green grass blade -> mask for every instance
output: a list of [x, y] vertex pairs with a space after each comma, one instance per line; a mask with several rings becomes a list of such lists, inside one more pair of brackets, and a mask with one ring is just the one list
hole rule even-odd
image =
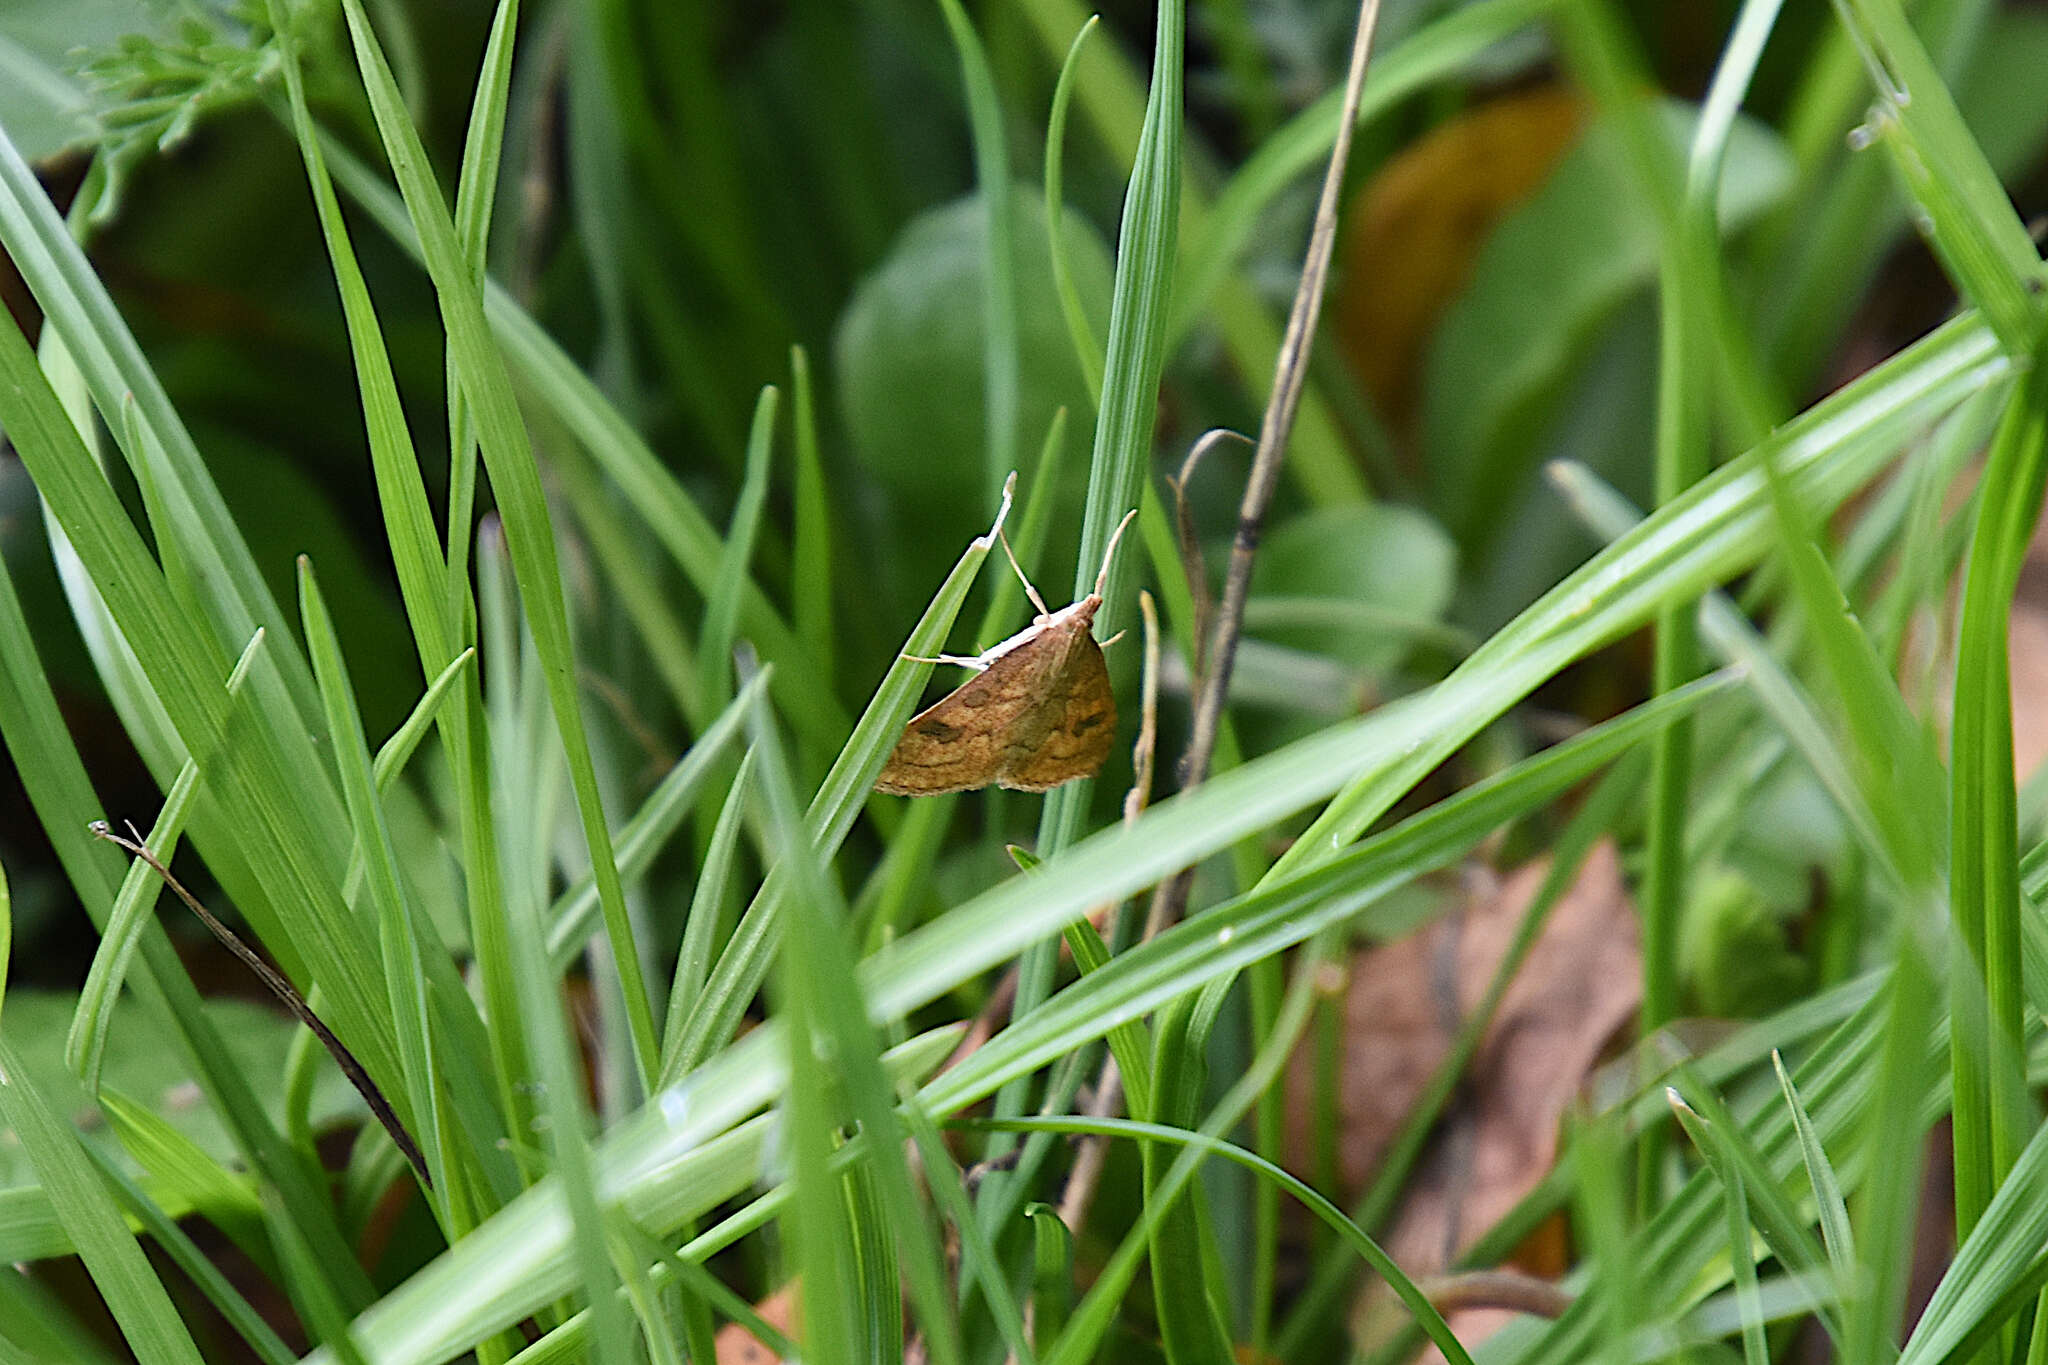
[[22, 1057], [12, 1045], [0, 1038], [0, 1112], [19, 1139], [65, 1229], [129, 1347], [143, 1365], [170, 1365], [179, 1362], [202, 1365], [198, 1350], [101, 1177], [82, 1148], [78, 1135], [58, 1119], [48, 1102], [27, 1080]]
[[621, 979], [635, 1057], [643, 1084], [652, 1081], [659, 1047], [646, 982], [628, 915], [578, 701], [573, 654], [551, 521], [505, 360], [490, 337], [475, 279], [469, 274], [446, 207], [426, 163], [424, 149], [407, 116], [359, 2], [344, 0], [350, 31], [373, 110], [433, 277], [451, 349], [474, 408], [480, 447], [505, 528], [506, 542], [521, 588], [520, 599], [539, 654], [595, 876], [612, 958]]
[[[1121, 218], [1103, 377], [1072, 601], [1091, 591], [1111, 535], [1129, 509], [1139, 506], [1147, 481], [1160, 378], [1163, 371], [1180, 205], [1184, 16], [1181, 0], [1161, 0], [1145, 119]], [[1072, 841], [1083, 825], [1092, 780], [1059, 786], [1046, 800], [1037, 852], [1046, 857]], [[1106, 639], [1129, 621], [1129, 558], [1120, 556], [1110, 564], [1096, 630]], [[1020, 1004], [1027, 1004], [1034, 991], [1020, 991]]]
[[699, 694], [707, 704], [723, 707], [732, 693], [732, 651], [743, 588], [748, 580], [753, 548], [768, 492], [778, 391], [771, 386], [761, 390], [749, 435], [744, 478], [733, 515], [717, 579], [708, 598], [698, 650]]
[[[970, 544], [910, 634], [809, 807], [805, 821], [820, 859], [833, 857], [867, 798], [933, 666], [920, 660], [938, 652], [996, 538], [993, 529]], [[670, 1059], [670, 1074], [679, 1075], [697, 1067], [725, 1042], [765, 978], [780, 929], [779, 919], [787, 888], [787, 872], [773, 871], [739, 922], [684, 1027], [682, 1039]], [[999, 528], [1008, 508], [1007, 501], [994, 524]]]
[[1837, 1173], [1815, 1131], [1812, 1119], [1801, 1100], [1779, 1053], [1774, 1048], [1772, 1056], [1773, 1067], [1799, 1139], [1802, 1159], [1814, 1197], [1823, 1241], [1839, 1284], [1852, 1285], [1857, 1264], [1852, 1227]]
[[444, 1220], [448, 1214], [449, 1155], [439, 1092], [432, 1018], [414, 925], [417, 913], [405, 891], [391, 831], [378, 791], [353, 689], [335, 631], [309, 559], [299, 560], [303, 629], [328, 714], [328, 732], [333, 740], [356, 842], [367, 867], [392, 1018], [397, 1031], [405, 1107], [401, 1113], [427, 1161], [422, 1180], [431, 1178], [443, 1193], [435, 1200]]
[[[65, 1046], [66, 1063], [82, 1079], [89, 1094], [97, 1094], [110, 1015], [144, 924], [153, 911], [162, 882], [148, 866], [138, 861], [129, 866], [82, 989]], [[201, 780], [200, 766], [187, 759], [144, 843], [167, 865], [171, 860]], [[250, 643], [227, 680], [230, 695], [237, 695], [264, 637], [259, 633]]]
[[380, 792], [386, 790], [403, 770], [458, 683], [466, 683], [465, 675], [475, 666], [475, 650], [471, 646], [455, 657], [432, 681], [406, 718], [378, 750], [373, 768], [374, 782]]
[[966, 96], [977, 173], [978, 193], [985, 217], [983, 274], [985, 419], [984, 478], [986, 494], [992, 503], [1000, 498], [1005, 477], [1016, 468], [1021, 377], [1014, 189], [998, 91], [986, 51], [959, 0], [938, 0], [956, 53]]
[[[785, 983], [777, 1012], [789, 1016], [788, 1043], [791, 1053], [789, 1124], [797, 1154], [797, 1199], [803, 1236], [806, 1353], [831, 1362], [833, 1347], [851, 1344], [860, 1317], [857, 1288], [847, 1284], [835, 1295], [825, 1288], [848, 1269], [834, 1262], [848, 1253], [835, 1246], [845, 1208], [826, 1216], [822, 1205], [839, 1202], [838, 1182], [826, 1168], [842, 1105], [863, 1133], [873, 1137], [866, 1168], [886, 1209], [886, 1226], [900, 1242], [921, 1333], [938, 1365], [958, 1365], [963, 1355], [939, 1248], [904, 1157], [894, 1090], [880, 1062], [880, 1048], [856, 982], [844, 902], [824, 865], [807, 818], [800, 819], [773, 720], [757, 709], [749, 726], [759, 777], [756, 788], [764, 858], [785, 871], [791, 886], [784, 906], [790, 920], [781, 951]], [[819, 1227], [832, 1228], [829, 1239], [818, 1236]]]
[[665, 1021], [662, 1067], [657, 1084], [666, 1086], [679, 1077], [673, 1069], [685, 1023], [705, 987], [716, 949], [725, 932], [726, 910], [753, 765], [751, 751], [739, 765], [716, 820], [700, 868], [674, 970]]
[[814, 676], [831, 684], [837, 677], [832, 590], [832, 508], [819, 440], [813, 380], [807, 351], [801, 346], [791, 347], [792, 425], [795, 446], [794, 527], [791, 567], [792, 623]]
[[1034, 1202], [1026, 1206], [1024, 1213], [1031, 1220], [1034, 1237], [1033, 1289], [1032, 1294], [1034, 1331], [1040, 1344], [1055, 1340], [1062, 1334], [1072, 1308], [1074, 1285], [1073, 1235], [1052, 1206]]
[[[481, 288], [485, 275], [489, 229], [502, 160], [504, 131], [519, 10], [518, 0], [500, 0], [488, 39], [466, 134], [454, 212], [456, 234]], [[473, 531], [478, 449], [465, 395], [451, 352], [445, 363], [450, 458], [447, 530], [447, 590], [452, 620], [466, 620], [473, 612], [467, 560]]]
[[1096, 337], [1073, 281], [1062, 225], [1065, 210], [1063, 182], [1066, 122], [1079, 58], [1086, 41], [1100, 20], [1092, 14], [1076, 33], [1060, 68], [1048, 117], [1044, 159], [1044, 195], [1051, 269], [1063, 316], [1082, 376], [1092, 399], [1099, 404], [1103, 381], [1103, 360], [1100, 340]]
[[1963, 989], [1951, 990], [1958, 1237], [1967, 1234], [2027, 1139], [2022, 1117], [2033, 1114], [2011, 1054], [2024, 1038], [2026, 994], [2022, 963], [2008, 625], [2014, 593], [2048, 479], [2048, 347], [2039, 347], [2031, 370], [2013, 395], [1991, 445], [1980, 490], [1958, 630], [1951, 747], [1950, 903], [1954, 924], [1983, 980], [1982, 996]]

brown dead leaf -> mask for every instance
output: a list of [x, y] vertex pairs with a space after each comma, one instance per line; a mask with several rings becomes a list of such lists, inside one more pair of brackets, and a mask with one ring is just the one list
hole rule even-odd
[[2048, 757], [2048, 522], [2038, 528], [2022, 570], [2009, 623], [2010, 682], [2013, 702], [2013, 732], [2015, 775], [2023, 783]]
[[1425, 341], [1443, 307], [1464, 287], [1477, 252], [1499, 218], [1535, 190], [1576, 136], [1582, 110], [1576, 95], [1552, 86], [1496, 99], [1456, 116], [1394, 156], [1355, 193], [1346, 207], [1339, 247], [1339, 285], [1333, 308], [1338, 344], [1393, 430], [1405, 431], [1414, 415], [1417, 373]]
[[[716, 1365], [775, 1365], [783, 1359], [744, 1327], [736, 1323], [729, 1323], [717, 1333], [714, 1342]], [[788, 1335], [795, 1336], [796, 1285], [793, 1281], [754, 1306], [756, 1311], [773, 1326]]]
[[[1638, 919], [1623, 887], [1616, 848], [1603, 840], [1555, 907], [1505, 995], [1464, 1079], [1415, 1172], [1385, 1246], [1407, 1273], [1419, 1279], [1434, 1276], [1538, 1184], [1556, 1161], [1560, 1120], [1614, 1036], [1634, 1018], [1639, 1002]], [[1377, 1166], [1429, 1077], [1446, 1055], [1463, 1016], [1479, 1004], [1547, 870], [1547, 860], [1529, 864], [1501, 881], [1484, 872], [1460, 909], [1405, 939], [1355, 954], [1344, 1004], [1344, 1049], [1339, 1092], [1339, 1168], [1344, 1185], [1358, 1190]], [[1495, 1308], [1465, 1308], [1449, 1316], [1462, 1339], [1477, 1340], [1511, 1316]], [[1377, 1336], [1382, 1316], [1369, 1293], [1359, 1324], [1363, 1340]], [[1306, 1070], [1298, 1066], [1290, 1077], [1290, 1095], [1307, 1100]], [[1554, 1274], [1561, 1258], [1552, 1246], [1541, 1269]]]

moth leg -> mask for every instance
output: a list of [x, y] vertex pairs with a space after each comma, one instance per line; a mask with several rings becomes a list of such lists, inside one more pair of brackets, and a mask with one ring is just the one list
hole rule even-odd
[[984, 671], [989, 665], [991, 661], [984, 656], [959, 656], [944, 654], [936, 656], [916, 656], [904, 654], [898, 656], [905, 661], [933, 664], [947, 664], [971, 669], [977, 672]]
[[1120, 630], [1107, 639], [1099, 642], [1099, 647], [1105, 649], [1113, 645], [1122, 639], [1128, 632], [1125, 630]]
[[997, 535], [1008, 559], [1023, 586], [1026, 595], [1035, 608], [1039, 617], [1043, 618], [1051, 615], [1050, 610], [1022, 569], [1003, 531], [998, 525]]

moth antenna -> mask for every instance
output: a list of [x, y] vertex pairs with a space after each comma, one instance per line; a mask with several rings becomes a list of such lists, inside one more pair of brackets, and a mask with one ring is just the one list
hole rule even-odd
[[983, 671], [989, 666], [988, 661], [981, 657], [957, 656], [946, 654], [935, 656], [915, 656], [904, 654], [897, 656], [905, 661], [937, 665], [946, 664], [972, 669], [978, 672]]
[[1119, 541], [1125, 530], [1138, 513], [1138, 508], [1131, 508], [1119, 523], [1113, 532], [1105, 548], [1103, 559], [1094, 588], [1094, 594], [1099, 597], [1103, 592], [1112, 559]]
[[1045, 617], [1051, 614], [1047, 606], [1023, 571], [1005, 535], [999, 526], [997, 530], [997, 536], [1008, 559], [1023, 586], [1024, 591], [1040, 617]]
[[1125, 630], [1120, 630], [1107, 639], [1099, 642], [1099, 647], [1105, 649], [1113, 645], [1122, 639], [1128, 632]]

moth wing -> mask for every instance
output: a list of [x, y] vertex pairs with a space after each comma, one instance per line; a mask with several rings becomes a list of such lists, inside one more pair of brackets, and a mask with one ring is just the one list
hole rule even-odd
[[914, 796], [978, 789], [997, 781], [1007, 731], [1032, 705], [1030, 683], [1014, 650], [910, 720], [876, 781], [876, 790], [886, 794]]
[[1092, 776], [1101, 769], [1113, 744], [1116, 726], [1115, 700], [1101, 649], [1084, 624], [1069, 650], [1058, 678], [1042, 692], [1038, 712], [1014, 727], [1017, 742], [1007, 748], [999, 783], [1006, 788], [1035, 792], [1048, 790], [1071, 780]]

